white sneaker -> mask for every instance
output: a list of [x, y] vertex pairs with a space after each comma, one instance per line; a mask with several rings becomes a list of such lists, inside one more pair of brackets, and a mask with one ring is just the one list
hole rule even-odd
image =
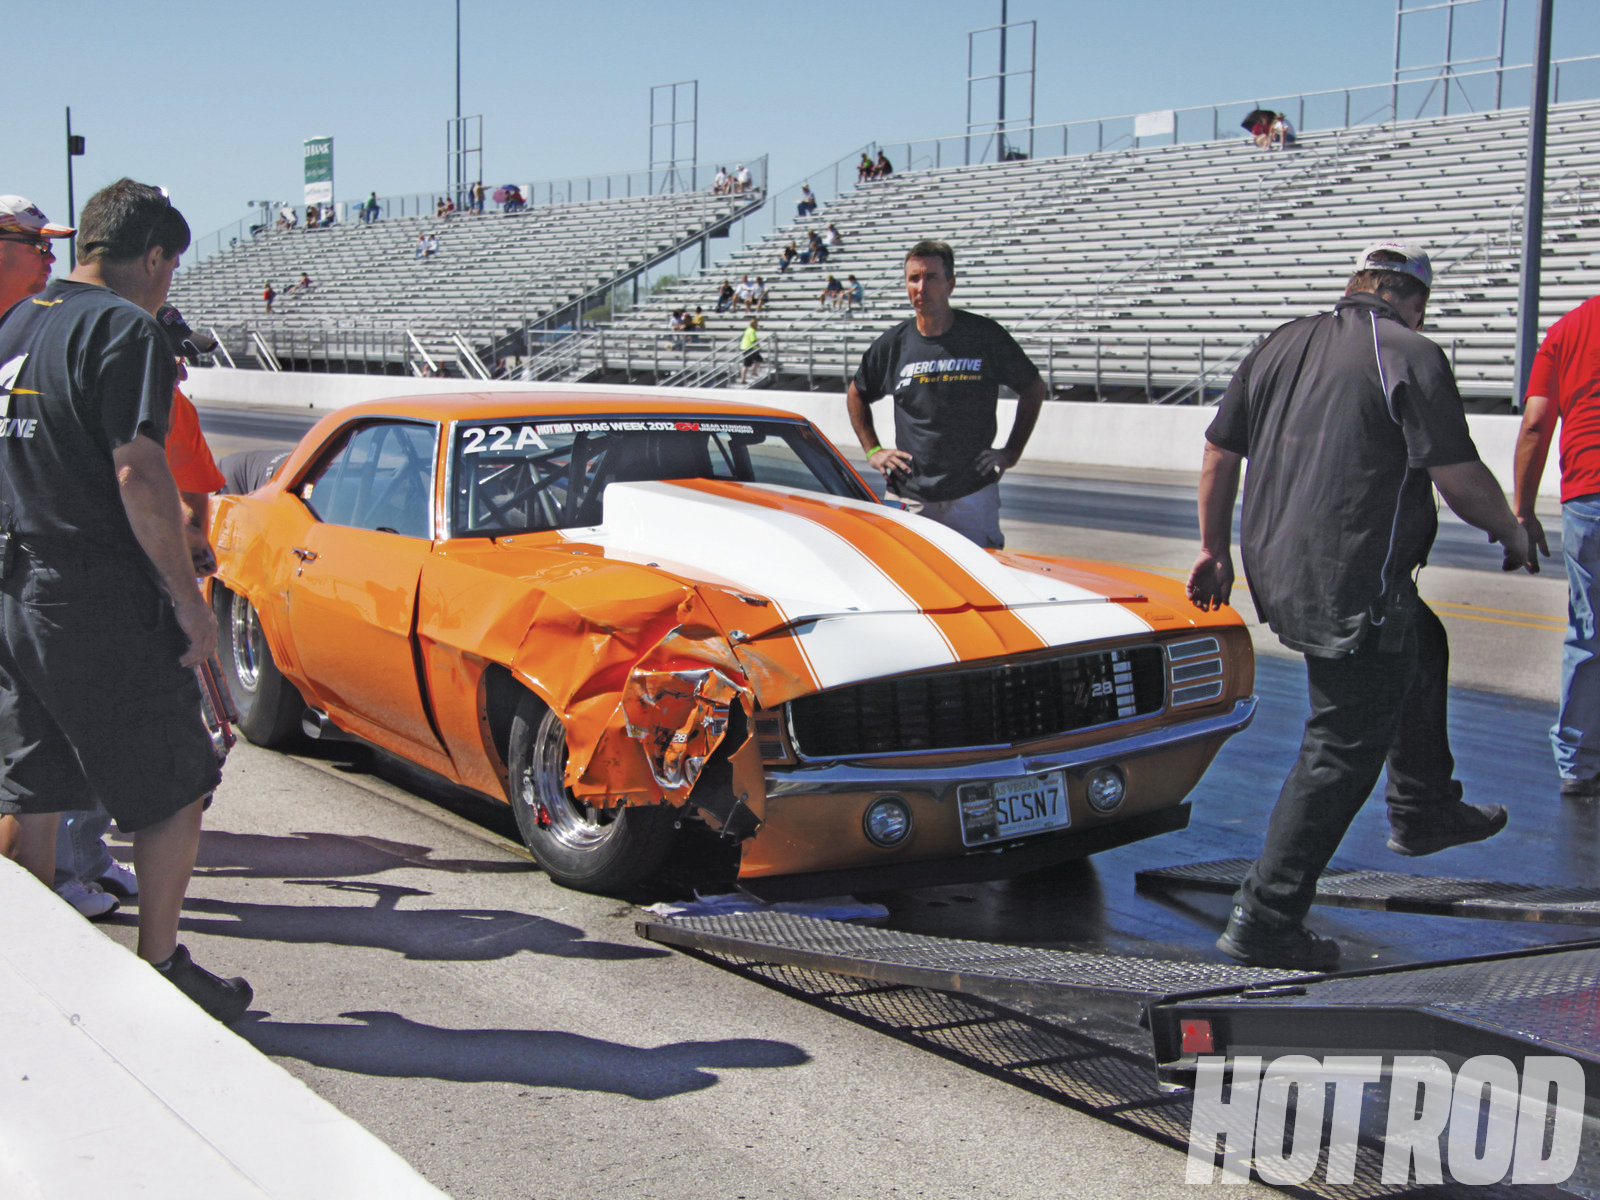
[[91, 920], [108, 915], [117, 910], [119, 903], [116, 898], [103, 890], [96, 884], [86, 884], [76, 879], [70, 879], [55, 888], [57, 895], [68, 903], [83, 916]]
[[133, 870], [119, 862], [114, 860], [96, 882], [103, 890], [121, 898], [129, 898], [138, 896], [138, 885], [136, 876]]

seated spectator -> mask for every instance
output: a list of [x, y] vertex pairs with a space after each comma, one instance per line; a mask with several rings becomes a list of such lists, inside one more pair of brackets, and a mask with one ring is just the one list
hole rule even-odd
[[735, 297], [735, 289], [728, 280], [724, 279], [716, 301], [715, 310], [720, 313], [728, 310]]
[[519, 212], [524, 211], [526, 204], [525, 199], [518, 186], [513, 184], [505, 187], [506, 197], [503, 207], [504, 213]]
[[671, 344], [676, 348], [682, 348], [686, 340], [684, 335], [692, 330], [692, 319], [684, 308], [674, 309], [669, 319], [669, 328], [674, 335], [671, 340]]
[[712, 187], [713, 194], [720, 195], [729, 193], [732, 185], [732, 180], [724, 167], [719, 165]]
[[803, 183], [801, 199], [797, 205], [797, 213], [799, 217], [804, 218], [815, 212], [817, 208], [817, 203], [808, 183]]
[[320, 223], [323, 228], [330, 228], [335, 224], [336, 216], [336, 207], [332, 202], [322, 205]]
[[754, 291], [754, 287], [748, 275], [744, 275], [740, 284], [736, 286], [733, 306], [737, 308], [742, 307], [747, 308], [751, 307]]
[[745, 164], [740, 164], [734, 179], [735, 189], [738, 193], [744, 193], [750, 190], [752, 186], [752, 177]]
[[1296, 139], [1292, 127], [1285, 114], [1281, 113], [1276, 113], [1270, 127], [1268, 142], [1269, 148], [1274, 148], [1282, 149], [1295, 144]]
[[849, 286], [845, 290], [847, 306], [849, 311], [854, 312], [857, 307], [865, 307], [864, 290], [862, 285], [852, 273], [847, 278]]
[[426, 238], [425, 256], [431, 256], [439, 251], [439, 240], [437, 235], [429, 233]]
[[419, 233], [417, 241], [414, 247], [414, 259], [421, 259], [427, 254], [427, 236], [423, 233]]
[[843, 287], [839, 280], [833, 275], [829, 273], [825, 287], [819, 298], [819, 308], [828, 307], [839, 308], [843, 301]]
[[[697, 335], [704, 333], [706, 326], [706, 318], [701, 307], [696, 305], [691, 321], [691, 327]], [[699, 341], [698, 336], [694, 340]]]
[[779, 274], [787, 273], [794, 260], [800, 256], [799, 255], [795, 242], [791, 241], [781, 254], [779, 261]]
[[1255, 146], [1262, 148], [1267, 148], [1270, 140], [1271, 121], [1264, 115], [1250, 125], [1250, 133]]
[[289, 229], [297, 228], [299, 219], [297, 210], [290, 206], [286, 205], [280, 210], [280, 218], [283, 223], [283, 227]]
[[285, 293], [286, 295], [301, 292], [310, 291], [312, 284], [307, 273], [303, 272], [299, 281], [288, 288]]
[[810, 231], [808, 235], [809, 241], [809, 250], [802, 255], [802, 261], [808, 262], [820, 265], [827, 261], [830, 253], [829, 249], [815, 231]]
[[893, 171], [892, 164], [881, 149], [873, 165], [871, 177], [874, 180], [881, 180], [889, 177]]
[[320, 207], [314, 203], [306, 207], [305, 222], [305, 226], [308, 231], [318, 228], [320, 219]]
[[435, 214], [436, 218], [444, 217], [446, 201], [443, 197], [436, 198], [435, 209]]
[[827, 226], [827, 231], [823, 238], [824, 245], [831, 250], [843, 246], [843, 239], [835, 224], [831, 223]]
[[870, 181], [873, 177], [873, 160], [867, 152], [863, 151], [860, 163], [858, 165], [858, 184]]
[[758, 311], [763, 309], [770, 293], [763, 277], [758, 276], [753, 287], [748, 307], [752, 310]]

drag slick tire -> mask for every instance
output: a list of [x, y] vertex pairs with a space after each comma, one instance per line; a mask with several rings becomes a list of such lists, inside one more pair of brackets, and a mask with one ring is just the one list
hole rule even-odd
[[252, 743], [268, 748], [284, 745], [299, 735], [305, 703], [295, 687], [284, 678], [273, 661], [256, 613], [246, 598], [218, 583], [213, 583], [212, 604], [218, 623], [218, 659], [239, 715], [237, 726]]
[[627, 891], [649, 880], [669, 857], [676, 839], [676, 811], [662, 804], [596, 809], [576, 800], [563, 782], [567, 759], [566, 733], [559, 718], [536, 698], [526, 693], [520, 700], [510, 728], [508, 763], [512, 806], [522, 839], [546, 873], [555, 881], [574, 890], [613, 895]]

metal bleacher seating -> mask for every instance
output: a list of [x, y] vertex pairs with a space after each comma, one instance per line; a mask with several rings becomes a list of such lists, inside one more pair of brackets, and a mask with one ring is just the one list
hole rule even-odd
[[[1427, 330], [1453, 356], [1465, 395], [1508, 396], [1514, 353], [1527, 112], [1501, 111], [1310, 133], [1288, 151], [1263, 150], [1240, 138], [1049, 159], [910, 171], [852, 189], [809, 218], [779, 225], [770, 236], [663, 293], [613, 326], [612, 342], [629, 345], [630, 370], [642, 368], [638, 337], [662, 337], [673, 308], [704, 308], [709, 335], [673, 357], [726, 365], [747, 313], [713, 311], [722, 279], [763, 276], [772, 292], [760, 315], [773, 375], [817, 387], [842, 387], [872, 336], [910, 314], [901, 280], [902, 255], [919, 238], [942, 238], [957, 250], [957, 304], [999, 319], [1022, 340], [1060, 394], [1193, 399], [1201, 376], [1213, 398], [1248, 345], [1280, 323], [1330, 306], [1361, 246], [1379, 237], [1401, 236], [1429, 247], [1437, 271]], [[1551, 109], [1546, 177], [1541, 328], [1600, 287], [1600, 104], [1579, 102]], [[781, 247], [833, 222], [846, 241], [826, 262], [777, 271]], [[864, 312], [821, 307], [818, 299], [829, 274], [858, 276], [869, 300]], [[682, 382], [732, 382], [738, 370], [679, 370]]]
[[[249, 354], [249, 331], [258, 330], [279, 356], [310, 362], [337, 357], [348, 370], [352, 362], [393, 363], [410, 334], [433, 345], [457, 333], [480, 353], [514, 329], [557, 312], [674, 248], [725, 224], [732, 215], [759, 201], [759, 193], [717, 196], [703, 191], [541, 205], [518, 212], [387, 219], [364, 224], [354, 219], [328, 228], [267, 230], [177, 275], [171, 298], [197, 326], [215, 328], [234, 355]], [[419, 234], [437, 237], [438, 252], [424, 258], [417, 255]], [[270, 316], [263, 312], [262, 291], [269, 282], [278, 294]], [[310, 277], [311, 288], [290, 290], [304, 274]]]

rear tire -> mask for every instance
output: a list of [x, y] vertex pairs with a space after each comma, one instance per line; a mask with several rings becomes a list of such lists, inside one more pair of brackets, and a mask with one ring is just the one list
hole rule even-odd
[[297, 689], [283, 677], [272, 658], [255, 611], [246, 598], [218, 583], [213, 584], [212, 604], [219, 625], [218, 658], [240, 717], [236, 725], [253, 744], [269, 748], [282, 746], [299, 736], [304, 703]]
[[509, 763], [512, 807], [522, 839], [546, 873], [563, 886], [586, 892], [615, 895], [632, 889], [654, 877], [676, 844], [676, 811], [662, 804], [600, 809], [579, 802], [563, 784], [568, 752], [565, 731], [557, 715], [529, 694], [523, 694], [510, 727]]

